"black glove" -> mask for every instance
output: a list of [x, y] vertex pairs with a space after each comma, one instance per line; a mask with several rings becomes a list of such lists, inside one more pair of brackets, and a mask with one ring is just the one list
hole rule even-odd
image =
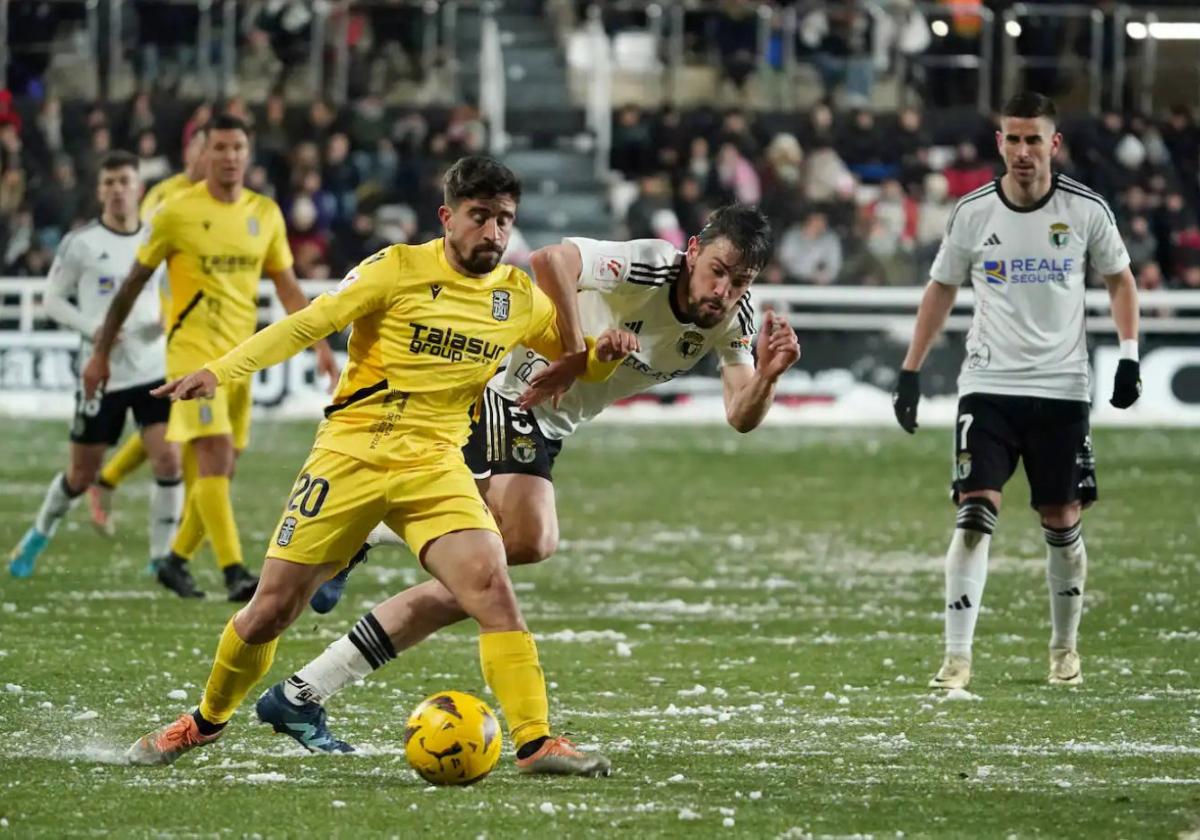
[[920, 396], [919, 371], [900, 370], [896, 388], [892, 396], [894, 410], [897, 420], [902, 428], [912, 435], [918, 427], [917, 418], [917, 409]]
[[1130, 359], [1120, 359], [1118, 365], [1114, 380], [1114, 386], [1110, 403], [1116, 408], [1125, 409], [1133, 405], [1140, 396], [1142, 388], [1140, 377], [1140, 362]]

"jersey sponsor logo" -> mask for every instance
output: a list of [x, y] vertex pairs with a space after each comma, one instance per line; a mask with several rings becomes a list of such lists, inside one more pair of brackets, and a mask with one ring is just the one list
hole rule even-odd
[[492, 317], [498, 321], [505, 321], [509, 319], [510, 303], [510, 292], [503, 290], [496, 290], [492, 292]]
[[247, 219], [247, 229], [250, 236], [258, 236], [260, 231], [260, 227], [258, 219], [255, 217], [251, 217]]
[[436, 300], [440, 294], [442, 290], [442, 286], [438, 284], [432, 284], [430, 287], [431, 295], [433, 300]]
[[1070, 242], [1070, 227], [1064, 223], [1055, 223], [1050, 226], [1049, 231], [1049, 240], [1052, 246], [1058, 249], [1064, 249]]
[[536, 456], [536, 442], [531, 438], [524, 435], [519, 435], [513, 439], [511, 450], [513, 459], [519, 463], [524, 464], [532, 463]]
[[695, 357], [700, 351], [704, 344], [704, 336], [699, 332], [692, 330], [688, 330], [679, 338], [676, 344], [676, 351], [685, 359], [689, 359]]
[[651, 378], [660, 383], [668, 382], [688, 372], [688, 369], [682, 369], [669, 372], [662, 372], [654, 369], [644, 362], [632, 355], [626, 357], [622, 363], [622, 366]]
[[208, 255], [200, 255], [201, 269], [204, 273], [212, 275], [233, 273], [241, 271], [250, 271], [257, 270], [261, 261], [260, 257], [241, 254], [212, 254]]
[[276, 544], [281, 547], [285, 547], [289, 545], [291, 541], [298, 523], [298, 520], [293, 516], [287, 516], [282, 521], [276, 541]]
[[619, 281], [625, 269], [626, 262], [621, 258], [600, 256], [595, 259], [595, 263], [593, 269], [593, 274], [597, 280], [603, 282], [608, 281], [615, 282]]
[[1025, 257], [1008, 260], [984, 260], [983, 265], [984, 277], [987, 283], [997, 286], [1012, 284], [1042, 284], [1066, 281], [1075, 268], [1076, 260], [1070, 257], [1061, 258]]
[[477, 363], [491, 362], [500, 358], [506, 353], [506, 347], [447, 328], [434, 327], [414, 322], [409, 322], [414, 331], [409, 346], [410, 353], [433, 355], [453, 362], [466, 361]]
[[99, 294], [104, 295], [111, 294], [114, 290], [116, 286], [116, 278], [113, 276], [102, 276], [97, 279]]

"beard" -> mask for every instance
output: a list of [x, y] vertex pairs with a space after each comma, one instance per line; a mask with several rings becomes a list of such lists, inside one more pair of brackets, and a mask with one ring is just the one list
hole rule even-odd
[[707, 298], [689, 303], [687, 314], [689, 319], [697, 326], [705, 329], [709, 329], [718, 325], [726, 316], [728, 311], [722, 305], [720, 300], [715, 298]]
[[465, 255], [454, 243], [451, 244], [460, 263], [469, 273], [480, 275], [489, 273], [495, 269], [503, 256], [503, 252], [486, 245], [478, 246]]

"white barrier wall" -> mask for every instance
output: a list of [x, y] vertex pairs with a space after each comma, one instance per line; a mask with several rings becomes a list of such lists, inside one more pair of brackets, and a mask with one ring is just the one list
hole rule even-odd
[[[767, 421], [773, 424], [885, 425], [893, 423], [890, 395], [896, 365], [902, 357], [921, 289], [767, 287], [754, 291], [761, 305], [785, 312], [800, 334], [805, 356], [779, 386], [777, 403]], [[1099, 425], [1149, 425], [1200, 426], [1200, 293], [1172, 292], [1144, 296], [1143, 395], [1136, 407], [1121, 413], [1107, 403], [1118, 356], [1107, 313], [1090, 317], [1089, 329], [1096, 341], [1092, 354], [1094, 398], [1093, 422]], [[0, 280], [0, 397], [0, 415], [68, 419], [73, 409], [79, 337], [41, 322], [39, 280]], [[646, 396], [606, 411], [604, 422], [724, 422], [720, 381], [711, 371], [660, 385]], [[260, 374], [254, 391], [257, 412], [269, 416], [318, 419], [328, 400], [327, 385], [315, 381], [313, 354], [306, 353]], [[934, 350], [922, 379], [927, 391], [919, 414], [922, 425], [950, 425], [954, 418], [954, 377], [962, 357], [961, 338], [969, 319], [970, 292], [963, 294], [944, 341]], [[262, 323], [282, 314], [264, 283]], [[1089, 295], [1090, 308], [1106, 310], [1105, 295]], [[305, 282], [306, 292], [316, 294], [331, 284]]]

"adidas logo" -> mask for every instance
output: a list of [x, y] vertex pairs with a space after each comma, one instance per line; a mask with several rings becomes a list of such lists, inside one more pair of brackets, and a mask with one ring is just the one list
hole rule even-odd
[[994, 232], [983, 242], [983, 247], [990, 247], [999, 246], [1002, 244], [998, 236]]
[[102, 252], [99, 257], [100, 260], [104, 260], [109, 259], [109, 254], [106, 252]]
[[1060, 597], [1064, 597], [1081, 596], [1082, 594], [1081, 590], [1077, 587], [1072, 587], [1056, 593]]
[[623, 324], [628, 330], [636, 335], [639, 334], [644, 324], [642, 320], [626, 322]]
[[948, 609], [961, 610], [970, 608], [974, 606], [970, 601], [968, 596], [965, 593], [960, 599], [948, 605]]

